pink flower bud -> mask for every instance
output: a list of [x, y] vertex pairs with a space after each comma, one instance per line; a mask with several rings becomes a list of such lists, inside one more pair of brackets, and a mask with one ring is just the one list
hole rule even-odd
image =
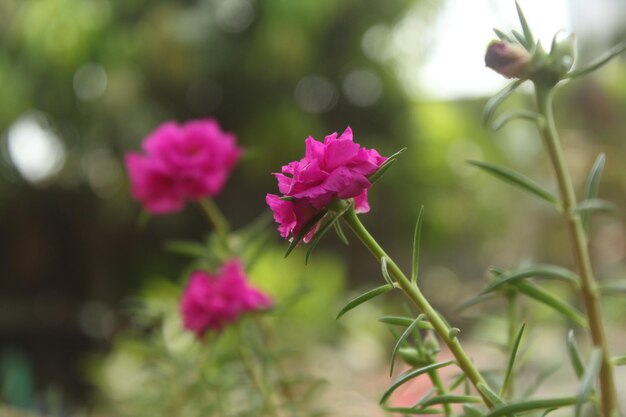
[[488, 46], [485, 57], [485, 65], [502, 75], [508, 78], [527, 79], [528, 73], [530, 58], [528, 51], [519, 45], [511, 43], [499, 41], [492, 41]]

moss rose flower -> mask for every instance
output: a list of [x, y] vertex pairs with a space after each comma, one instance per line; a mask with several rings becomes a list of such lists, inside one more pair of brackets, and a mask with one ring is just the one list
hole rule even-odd
[[[280, 191], [284, 197], [272, 194], [266, 195], [266, 202], [273, 212], [275, 221], [279, 224], [278, 229], [282, 237], [296, 236], [311, 219], [335, 199], [354, 199], [355, 210], [362, 213], [370, 210], [367, 198], [367, 189], [372, 185], [367, 176], [376, 171], [385, 160], [376, 150], [369, 150], [353, 142], [352, 130], [348, 127], [340, 136], [334, 133], [326, 137], [323, 143], [309, 136], [305, 141], [306, 148], [304, 158], [298, 161], [294, 161], [282, 167], [281, 173], [275, 173]], [[309, 241], [315, 231], [314, 228], [304, 240]]]
[[235, 322], [242, 313], [269, 308], [272, 304], [271, 298], [249, 285], [241, 263], [237, 260], [232, 260], [223, 264], [217, 274], [213, 275], [204, 271], [196, 271], [192, 273], [190, 279], [182, 297], [181, 310], [184, 328], [194, 332], [199, 339], [209, 329], [219, 332], [228, 324]]
[[243, 152], [237, 147], [234, 135], [223, 132], [217, 122], [212, 119], [190, 121], [181, 125], [173, 122], [167, 122], [161, 125], [145, 139], [142, 146], [145, 154], [128, 153], [124, 159], [131, 181], [131, 194], [138, 200], [142, 202], [147, 210], [153, 213], [175, 212], [182, 208], [186, 199], [198, 199], [215, 196], [220, 192], [232, 169]]

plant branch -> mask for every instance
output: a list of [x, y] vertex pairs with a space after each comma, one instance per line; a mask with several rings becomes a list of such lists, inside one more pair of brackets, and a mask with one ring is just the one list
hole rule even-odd
[[617, 409], [616, 389], [614, 379], [612, 365], [601, 312], [599, 292], [593, 273], [587, 244], [587, 240], [579, 213], [576, 209], [577, 204], [573, 184], [565, 160], [555, 124], [552, 106], [552, 100], [553, 88], [536, 83], [535, 88], [538, 110], [546, 122], [538, 126], [556, 175], [563, 208], [562, 212], [568, 228], [574, 256], [579, 272], [581, 282], [579, 294], [586, 309], [593, 346], [600, 348], [602, 353], [602, 365], [600, 373], [600, 381], [602, 410], [605, 417], [612, 417]]
[[[447, 346], [456, 360], [457, 364], [462, 370], [467, 377], [478, 390], [478, 384], [488, 385], [485, 380], [462, 347], [456, 336], [450, 336], [450, 328], [431, 305], [421, 292], [418, 286], [413, 284], [370, 234], [360, 221], [353, 208], [352, 208], [342, 217], [355, 234], [375, 257], [380, 263], [383, 258], [387, 258], [387, 264], [388, 270], [398, 285], [411, 301], [417, 306], [421, 313], [425, 314], [432, 325], [434, 330]], [[481, 393], [484, 402], [489, 408], [493, 408], [493, 402]]]

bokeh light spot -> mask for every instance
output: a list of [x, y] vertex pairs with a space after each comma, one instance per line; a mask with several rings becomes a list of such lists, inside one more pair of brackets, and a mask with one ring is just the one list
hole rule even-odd
[[370, 106], [377, 102], [382, 93], [382, 84], [379, 77], [372, 71], [365, 69], [351, 71], [345, 78], [343, 84], [343, 91], [348, 100], [355, 106], [364, 107]]
[[334, 85], [329, 80], [324, 77], [315, 75], [311, 75], [300, 80], [296, 86], [294, 96], [297, 103], [302, 109], [312, 113], [323, 113], [328, 111], [334, 107], [338, 99], [338, 94]]
[[65, 161], [65, 149], [62, 142], [50, 128], [45, 116], [39, 112], [33, 111], [22, 116], [11, 125], [8, 131], [8, 150], [12, 162], [22, 177], [28, 181], [34, 183], [42, 182], [60, 171]]
[[81, 66], [74, 74], [73, 85], [76, 94], [81, 100], [88, 101], [93, 101], [100, 97], [105, 92], [107, 85], [107, 75], [105, 69], [99, 64], [91, 62]]

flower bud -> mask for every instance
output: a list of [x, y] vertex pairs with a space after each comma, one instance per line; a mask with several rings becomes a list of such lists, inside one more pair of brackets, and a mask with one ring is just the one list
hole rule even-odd
[[510, 78], [524, 79], [528, 78], [528, 73], [530, 57], [529, 53], [521, 46], [516, 44], [500, 41], [492, 41], [489, 45], [486, 52], [485, 61], [486, 66], [492, 69], [505, 77]]

